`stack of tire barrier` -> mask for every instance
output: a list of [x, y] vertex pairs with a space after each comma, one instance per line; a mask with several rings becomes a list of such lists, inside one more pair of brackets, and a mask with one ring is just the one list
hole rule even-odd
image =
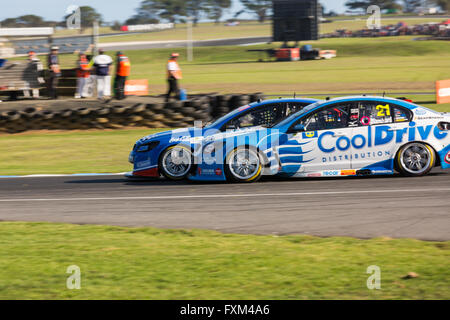
[[211, 108], [211, 114], [212, 118], [218, 118], [223, 116], [237, 108], [244, 106], [252, 102], [256, 102], [256, 101], [264, 99], [263, 93], [254, 93], [256, 94], [246, 95], [243, 94], [239, 95], [221, 95], [209, 96]]
[[195, 120], [205, 123], [212, 120], [249, 103], [263, 98], [262, 94], [254, 94], [252, 95], [220, 95], [197, 97], [187, 101], [177, 101], [165, 103], [145, 103], [139, 102], [132, 104], [118, 103], [93, 107], [85, 107], [70, 109], [48, 110], [42, 107], [28, 107], [19, 111], [15, 110], [0, 112], [0, 132], [15, 133], [31, 130], [74, 130], [97, 129], [116, 129], [128, 127], [171, 128], [192, 126]]

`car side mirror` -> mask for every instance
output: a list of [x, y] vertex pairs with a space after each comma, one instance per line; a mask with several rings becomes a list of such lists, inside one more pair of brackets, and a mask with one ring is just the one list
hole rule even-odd
[[306, 128], [304, 124], [298, 124], [294, 126], [289, 129], [289, 133], [293, 133], [302, 132], [306, 131]]

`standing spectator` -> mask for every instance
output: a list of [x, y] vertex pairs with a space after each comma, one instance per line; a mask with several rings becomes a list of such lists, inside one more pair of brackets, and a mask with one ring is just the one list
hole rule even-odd
[[110, 99], [111, 93], [111, 83], [110, 68], [113, 62], [112, 58], [109, 56], [104, 54], [104, 50], [99, 48], [99, 55], [95, 57], [93, 61], [93, 65], [95, 68], [95, 73], [97, 81], [97, 85], [98, 99], [102, 100], [103, 99], [107, 100]]
[[90, 76], [90, 65], [88, 60], [86, 54], [82, 53], [79, 54], [79, 59], [77, 62], [77, 91], [75, 95], [75, 98], [79, 99], [80, 98], [85, 98], [89, 96], [89, 95], [86, 89], [87, 89], [87, 84], [89, 80]]
[[48, 57], [48, 61], [49, 77], [47, 85], [49, 99], [56, 99], [58, 98], [57, 89], [58, 81], [61, 76], [61, 71], [59, 63], [58, 53], [59, 49], [57, 46], [53, 46], [52, 48], [51, 46], [51, 51]]
[[127, 56], [125, 56], [121, 51], [117, 52], [117, 56], [116, 75], [114, 83], [115, 98], [119, 100], [125, 99], [125, 85], [127, 77], [130, 75], [130, 71], [131, 65], [129, 60]]
[[29, 51], [28, 54], [28, 62], [33, 63], [39, 63], [40, 61], [40, 60], [37, 56], [36, 52], [34, 51]]
[[[38, 71], [40, 75], [39, 74], [38, 80], [40, 84], [45, 83], [45, 81], [42, 76], [42, 70], [44, 69], [40, 59], [38, 57], [36, 53], [36, 52], [32, 50], [28, 52], [28, 62], [32, 65], [34, 69]], [[24, 96], [27, 97], [33, 96], [33, 98], [39, 98], [39, 89], [32, 89], [30, 90], [25, 90], [24, 92]]]
[[176, 93], [175, 94], [177, 98], [179, 95], [179, 91], [178, 80], [182, 79], [182, 74], [181, 70], [177, 61], [179, 54], [177, 53], [172, 53], [168, 62], [167, 66], [167, 70], [168, 92], [166, 98], [166, 102], [168, 102], [172, 93]]

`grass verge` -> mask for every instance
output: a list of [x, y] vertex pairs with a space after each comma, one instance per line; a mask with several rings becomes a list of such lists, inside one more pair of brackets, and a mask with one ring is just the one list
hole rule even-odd
[[116, 130], [60, 132], [32, 133], [13, 135], [0, 135], [0, 150], [9, 150], [0, 154], [0, 175], [14, 175], [56, 173], [109, 173], [131, 171], [133, 166], [127, 162], [128, 155], [136, 140], [146, 135], [160, 131], [165, 129], [142, 129]]
[[[396, 240], [382, 238], [367, 240], [348, 238], [319, 238], [307, 236], [264, 236], [223, 234], [210, 231], [188, 230], [165, 230], [149, 228], [127, 228], [103, 226], [36, 223], [19, 223], [1, 222], [0, 227], [0, 241], [2, 248], [0, 255], [0, 299], [446, 299], [450, 298], [449, 281], [450, 242], [427, 242], [406, 239]], [[71, 264], [81, 267], [81, 290], [66, 290], [67, 269]], [[369, 265], [378, 265], [381, 270], [381, 290], [368, 290], [365, 284], [369, 275], [365, 272]], [[406, 280], [401, 278], [409, 272], [416, 272], [419, 277]]]

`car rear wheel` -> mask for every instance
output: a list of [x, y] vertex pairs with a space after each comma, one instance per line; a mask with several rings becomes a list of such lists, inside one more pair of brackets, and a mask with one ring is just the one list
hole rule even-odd
[[193, 158], [191, 150], [187, 147], [178, 145], [167, 148], [163, 153], [160, 158], [159, 165], [160, 172], [167, 178], [171, 180], [182, 180], [186, 178], [189, 174], [193, 166]]
[[261, 176], [262, 170], [262, 164], [261, 157], [257, 150], [252, 148], [244, 147], [238, 147], [233, 150], [227, 155], [225, 168], [227, 176], [230, 180], [237, 182], [255, 182], [259, 180]]
[[399, 170], [403, 175], [410, 176], [423, 176], [427, 174], [431, 171], [434, 166], [435, 162], [435, 153], [433, 149], [429, 146], [425, 144], [421, 143], [411, 143], [402, 147], [399, 151], [397, 157], [397, 166]]

